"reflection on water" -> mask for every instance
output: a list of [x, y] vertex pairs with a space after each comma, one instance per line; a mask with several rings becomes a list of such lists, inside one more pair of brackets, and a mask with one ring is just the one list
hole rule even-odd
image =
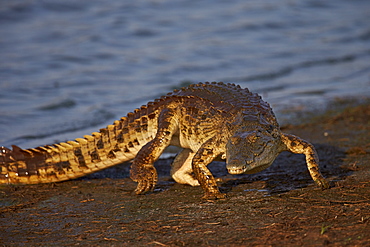
[[164, 0], [142, 1], [65, 1], [49, 0], [39, 1], [24, 0], [20, 1], [1, 1], [0, 6], [0, 145], [18, 144], [25, 148], [78, 137], [105, 126], [137, 107], [187, 82], [212, 81], [234, 82], [259, 93], [275, 107], [279, 117], [287, 108], [304, 109], [324, 104], [332, 97], [355, 95], [370, 96], [370, 25], [370, 2], [366, 0], [293, 1], [289, 0], [277, 1], [262, 0], [258, 1], [172, 1]]

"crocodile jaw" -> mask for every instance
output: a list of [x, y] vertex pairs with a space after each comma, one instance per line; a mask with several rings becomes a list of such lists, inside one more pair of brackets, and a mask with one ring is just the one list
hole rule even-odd
[[237, 175], [238, 174], [253, 174], [261, 171], [269, 167], [272, 163], [272, 162], [267, 163], [263, 164], [259, 164], [255, 163], [247, 164], [246, 162], [242, 162], [244, 165], [239, 164], [241, 163], [241, 162], [237, 162], [240, 163], [238, 164], [234, 162], [230, 162], [230, 164], [227, 164], [227, 167], [229, 174]]

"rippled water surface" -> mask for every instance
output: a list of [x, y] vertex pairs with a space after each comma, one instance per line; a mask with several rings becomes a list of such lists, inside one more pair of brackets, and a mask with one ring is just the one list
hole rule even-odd
[[189, 82], [210, 81], [234, 82], [261, 94], [277, 111], [279, 117], [286, 108], [300, 109], [323, 104], [333, 97], [358, 96], [370, 96], [370, 0], [334, 0], [320, 1], [270, 0], [248, 1], [241, 0], [221, 1], [206, 0], [196, 1], [169, 1], [165, 0], [127, 1], [24, 0], [0, 1], [0, 145], [16, 144], [26, 148], [61, 141], [74, 139], [103, 127], [150, 100]]

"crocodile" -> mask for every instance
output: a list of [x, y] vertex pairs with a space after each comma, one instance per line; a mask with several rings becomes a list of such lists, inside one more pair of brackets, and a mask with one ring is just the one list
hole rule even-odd
[[174, 145], [182, 148], [171, 165], [171, 176], [176, 182], [193, 186], [201, 186], [204, 191], [204, 198], [209, 199], [225, 198], [225, 194], [220, 192], [215, 178], [206, 166], [217, 158], [226, 159], [226, 168], [230, 174], [255, 173], [263, 170], [271, 165], [280, 152], [287, 151], [305, 155], [308, 170], [313, 180], [324, 189], [329, 187], [329, 183], [320, 173], [318, 156], [313, 145], [294, 135], [282, 133], [276, 118], [269, 104], [257, 94], [234, 84], [218, 82], [195, 84], [176, 90], [137, 109], [99, 131], [75, 140], [28, 149], [23, 149], [12, 144], [12, 149], [0, 146], [0, 184], [32, 184], [57, 182], [73, 179], [131, 160], [130, 178], [138, 183], [135, 193], [140, 194], [153, 191], [158, 179], [154, 164], [168, 145]]

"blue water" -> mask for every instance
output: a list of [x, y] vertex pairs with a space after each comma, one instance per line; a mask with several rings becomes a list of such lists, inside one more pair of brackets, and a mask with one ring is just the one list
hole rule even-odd
[[336, 97], [359, 96], [370, 97], [370, 0], [306, 0], [265, 0], [253, 1], [237, 0], [225, 1], [205, 0], [193, 1], [145, 0], [133, 1], [13, 0], [0, 2], [0, 145], [8, 146], [14, 144], [26, 148], [68, 140], [75, 139], [103, 127], [150, 100], [189, 82], [212, 81], [234, 82], [261, 94], [276, 110], [278, 116], [283, 117], [284, 108], [300, 110], [321, 105]]

